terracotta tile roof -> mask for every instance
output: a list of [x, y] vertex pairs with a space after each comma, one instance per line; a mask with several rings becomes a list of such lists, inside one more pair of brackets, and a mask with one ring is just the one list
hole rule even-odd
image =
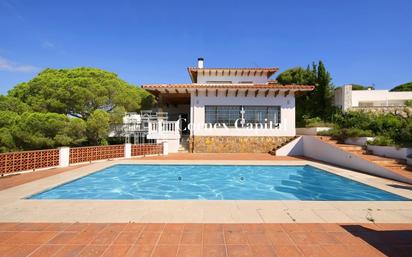
[[222, 76], [226, 73], [228, 74], [235, 73], [235, 75], [246, 76], [256, 76], [259, 72], [261, 77], [264, 73], [268, 79], [270, 77], [280, 69], [276, 67], [254, 68], [221, 68], [223, 67], [217, 68], [206, 68], [188, 67], [187, 69], [191, 78], [192, 82], [196, 83], [197, 81], [197, 75], [200, 71], [204, 74], [214, 75], [217, 76]]
[[290, 90], [307, 91], [311, 91], [316, 87], [312, 85], [284, 85], [271, 83], [265, 84], [201, 84], [193, 83], [191, 84], [153, 84], [143, 85], [143, 88], [148, 90], [165, 89], [207, 89], [205, 88], [212, 89], [231, 89], [229, 88], [238, 89], [269, 89]]

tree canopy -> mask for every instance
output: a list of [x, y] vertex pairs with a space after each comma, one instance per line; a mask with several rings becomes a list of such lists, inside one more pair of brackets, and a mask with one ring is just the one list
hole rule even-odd
[[333, 86], [331, 77], [329, 73], [326, 69], [322, 61], [319, 61], [318, 64], [314, 63], [305, 69], [300, 67], [290, 69], [285, 71], [278, 75], [277, 81], [282, 84], [299, 84], [316, 85], [315, 90], [296, 97], [296, 118], [298, 125], [303, 125], [304, 120], [306, 119], [318, 117], [325, 121], [329, 121], [334, 113], [335, 109], [332, 105], [333, 97]]
[[154, 101], [154, 97], [146, 91], [138, 87], [129, 84], [119, 78], [116, 74], [95, 68], [90, 68], [82, 67], [71, 69], [46, 69], [38, 74], [36, 77], [29, 81], [18, 85], [9, 92], [9, 96], [17, 98], [29, 106], [36, 112], [51, 112], [69, 115], [75, 117], [86, 119], [96, 110], [99, 109], [110, 112], [117, 107], [122, 107], [127, 111], [137, 111], [143, 108], [151, 107]]
[[397, 86], [391, 89], [390, 91], [412, 91], [412, 82], [407, 82], [409, 83], [405, 83]]
[[366, 86], [358, 84], [351, 84], [352, 86], [352, 90], [366, 90], [371, 89], [369, 90], [374, 90], [376, 89], [372, 86]]
[[30, 81], [20, 84], [11, 90], [7, 96], [0, 95], [0, 152], [37, 149], [53, 148], [61, 146], [73, 146], [107, 144], [107, 140], [110, 123], [116, 123], [121, 122], [124, 113], [128, 111], [138, 111], [144, 108], [150, 108], [154, 102], [154, 96], [140, 88], [129, 84], [119, 78], [116, 74], [93, 68], [77, 68], [73, 69], [47, 69], [43, 71]]

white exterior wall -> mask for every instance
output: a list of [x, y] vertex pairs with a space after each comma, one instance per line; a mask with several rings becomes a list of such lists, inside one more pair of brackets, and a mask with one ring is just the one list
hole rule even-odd
[[362, 103], [372, 107], [387, 106], [402, 106], [406, 100], [412, 100], [412, 91], [400, 92], [391, 92], [388, 90], [352, 90], [352, 85], [345, 85], [335, 90], [334, 101], [334, 105], [341, 108], [342, 110], [346, 110], [352, 107], [362, 107]]
[[358, 107], [360, 103], [364, 102], [373, 103], [373, 106], [384, 106], [399, 105], [403, 105], [406, 100], [412, 100], [412, 92], [390, 92], [387, 90], [356, 90], [352, 92], [352, 107]]
[[[208, 96], [205, 95], [205, 91], [200, 91], [198, 96], [192, 93], [191, 96], [191, 123], [201, 127], [196, 127], [191, 130], [192, 135], [199, 136], [295, 136], [295, 98], [293, 93], [291, 93], [285, 98], [283, 91], [276, 97], [272, 95], [265, 97], [262, 89], [256, 98], [254, 92], [250, 90], [248, 95], [246, 98], [244, 91], [239, 91], [238, 96], [234, 97], [234, 92], [230, 92], [226, 98], [222, 89], [216, 98], [215, 91], [209, 91]], [[266, 106], [280, 106], [281, 110], [281, 121], [280, 128], [253, 130], [242, 128], [229, 128], [209, 129], [203, 128], [205, 121], [205, 105], [221, 105]]]
[[231, 81], [232, 83], [233, 84], [245, 82], [251, 82], [255, 84], [263, 84], [267, 83], [268, 79], [266, 76], [215, 76], [203, 75], [199, 73], [197, 77], [197, 83], [202, 84], [202, 83], [206, 83], [209, 81]]

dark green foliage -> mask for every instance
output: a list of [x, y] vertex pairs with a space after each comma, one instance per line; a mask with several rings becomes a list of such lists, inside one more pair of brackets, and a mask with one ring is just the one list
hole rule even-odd
[[369, 90], [374, 90], [376, 89], [372, 86], [365, 86], [357, 84], [352, 84], [352, 90], [366, 90], [371, 89]]
[[311, 67], [309, 66], [305, 69], [299, 67], [287, 70], [277, 77], [277, 81], [282, 84], [299, 84], [314, 85], [316, 86], [315, 90], [296, 97], [296, 121], [299, 127], [305, 125], [305, 119], [317, 117], [324, 121], [331, 121], [333, 114], [338, 110], [332, 106], [333, 94], [333, 88], [331, 76], [327, 71], [322, 61], [317, 64], [313, 63]]
[[65, 69], [47, 69], [38, 74], [35, 78], [26, 83], [21, 83], [9, 92], [9, 96], [17, 98], [31, 107], [35, 112], [52, 112], [64, 114], [85, 119], [91, 115], [95, 110], [100, 109], [110, 112], [117, 107], [122, 107], [127, 111], [138, 111], [142, 108], [151, 107], [154, 101], [154, 97], [145, 90], [129, 84], [117, 77], [117, 75], [100, 69], [81, 67], [83, 68]]
[[109, 123], [119, 123], [126, 111], [138, 111], [143, 108], [151, 108], [154, 102], [154, 96], [142, 89], [128, 84], [124, 81], [118, 78], [116, 74], [93, 68], [77, 68], [75, 69], [46, 69], [28, 82], [20, 84], [10, 91], [8, 96], [0, 96], [0, 152], [23, 150], [53, 148], [61, 146], [73, 146], [107, 144]]
[[347, 138], [351, 137], [374, 136], [378, 138], [373, 144], [385, 145], [412, 146], [412, 119], [409, 117], [405, 118], [394, 114], [377, 114], [366, 112], [348, 112], [341, 114], [336, 114], [334, 117], [335, 127], [333, 130], [322, 133], [325, 135], [330, 135], [340, 141], [343, 141]]
[[391, 89], [390, 91], [412, 91], [412, 82], [407, 82], [409, 83], [405, 83], [397, 86]]

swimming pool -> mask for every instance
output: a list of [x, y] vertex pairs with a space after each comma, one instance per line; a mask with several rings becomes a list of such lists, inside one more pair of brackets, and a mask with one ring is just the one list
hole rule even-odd
[[193, 199], [200, 200], [335, 200], [339, 201], [352, 200], [360, 200], [365, 201], [374, 200], [399, 201], [408, 199], [325, 171], [308, 165], [294, 166], [272, 165], [259, 166], [253, 165], [248, 166], [240, 165], [122, 165], [115, 165], [51, 189], [29, 197], [29, 199], [104, 199], [177, 200]]

